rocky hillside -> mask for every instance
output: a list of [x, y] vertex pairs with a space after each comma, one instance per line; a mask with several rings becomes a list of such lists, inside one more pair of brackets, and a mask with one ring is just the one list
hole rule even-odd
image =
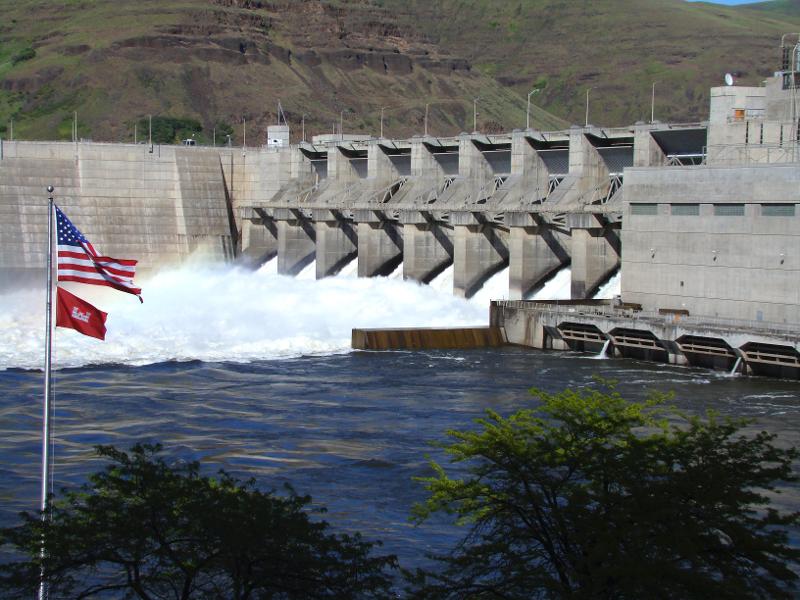
[[590, 89], [591, 121], [602, 125], [626, 124], [649, 116], [650, 87], [656, 82], [657, 118], [691, 120], [705, 117], [708, 86], [717, 84], [726, 71], [736, 71], [743, 82], [754, 83], [777, 68], [779, 35], [800, 28], [798, 3], [784, 0], [769, 8], [730, 8], [672, 0], [357, 0], [75, 0], [57, 3], [41, 0], [0, 0], [0, 136], [8, 138], [12, 120], [15, 139], [70, 139], [76, 111], [79, 137], [115, 141], [142, 139], [147, 115], [155, 115], [162, 138], [177, 139], [192, 133], [201, 141], [222, 140], [229, 133], [234, 143], [242, 143], [245, 120], [249, 144], [263, 143], [266, 125], [275, 122], [278, 99], [282, 102], [294, 139], [299, 139], [304, 114], [307, 135], [330, 132], [342, 122], [345, 132], [378, 132], [382, 107], [386, 135], [404, 136], [422, 133], [426, 103], [429, 107], [429, 132], [444, 135], [473, 129], [473, 99], [477, 98], [478, 128], [485, 132], [525, 126], [525, 95], [536, 86], [531, 125], [550, 130], [583, 120], [586, 89]]

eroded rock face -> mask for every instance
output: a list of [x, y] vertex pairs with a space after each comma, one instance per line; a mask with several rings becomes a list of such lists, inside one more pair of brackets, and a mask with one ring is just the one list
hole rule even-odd
[[[156, 34], [135, 36], [117, 41], [108, 49], [113, 54], [119, 54], [123, 49], [158, 50], [163, 58], [177, 62], [186, 62], [174, 50], [179, 49], [203, 60], [240, 65], [251, 61], [270, 65], [270, 57], [290, 66], [294, 60], [307, 67], [317, 67], [326, 63], [346, 71], [364, 68], [387, 74], [406, 75], [413, 73], [415, 66], [445, 74], [454, 71], [470, 72], [471, 66], [466, 59], [443, 54], [436, 46], [413, 32], [402, 29], [387, 10], [376, 16], [374, 7], [368, 2], [354, 2], [354, 6], [345, 8], [312, 1], [213, 0], [213, 5], [238, 9], [234, 12], [216, 9], [193, 10], [179, 23], [161, 26]], [[64, 54], [81, 54], [89, 51], [89, 46], [65, 47]], [[273, 40], [272, 31], [280, 32], [280, 38], [289, 38], [290, 46]], [[145, 53], [137, 52], [126, 56], [144, 61]]]
[[[38, 90], [48, 83], [66, 98], [78, 91], [75, 85], [117, 101], [100, 119], [91, 136], [99, 141], [108, 137], [101, 127], [116, 120], [122, 123], [140, 118], [141, 111], [198, 117], [209, 127], [218, 122], [241, 123], [244, 115], [254, 128], [272, 123], [272, 98], [282, 98], [286, 113], [299, 119], [303, 111], [292, 114], [293, 97], [312, 98], [316, 105], [304, 112], [320, 112], [318, 126], [330, 123], [323, 113], [338, 115], [344, 106], [353, 114], [371, 114], [370, 101], [392, 90], [392, 99], [401, 104], [419, 106], [401, 117], [411, 126], [422, 117], [425, 103], [439, 93], [462, 95], [445, 80], [454, 73], [470, 76], [471, 66], [466, 59], [452, 56], [405, 23], [414, 22], [408, 15], [398, 20], [396, 5], [389, 11], [372, 0], [350, 0], [345, 4], [314, 0], [209, 0], [179, 7], [154, 0], [145, 0], [125, 12], [132, 22], [158, 15], [152, 28], [111, 26], [86, 44], [85, 31], [75, 32], [59, 27], [36, 38], [37, 54], [56, 53], [73, 61], [67, 73], [40, 70], [34, 66], [9, 73], [0, 84], [0, 89], [24, 96], [25, 106], [36, 113], [55, 103], [49, 96], [46, 101]], [[58, 7], [57, 23], [68, 17], [69, 7]], [[309, 114], [306, 123], [313, 129], [316, 115]], [[389, 118], [400, 119], [399, 110]]]

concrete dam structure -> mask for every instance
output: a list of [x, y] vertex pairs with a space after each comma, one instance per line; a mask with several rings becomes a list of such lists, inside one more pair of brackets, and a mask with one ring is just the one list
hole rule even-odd
[[232, 260], [235, 252], [232, 213], [220, 156], [217, 152], [199, 152], [192, 148], [114, 144], [31, 142], [1, 142], [0, 146], [0, 224], [0, 281], [5, 289], [10, 282], [29, 281], [44, 271], [47, 248], [47, 185], [55, 186], [55, 200], [98, 249], [108, 255], [139, 260], [140, 271], [153, 270], [159, 266], [179, 263], [194, 253], [211, 260]]
[[404, 278], [428, 282], [452, 264], [455, 294], [470, 298], [492, 274], [508, 267], [510, 298], [522, 299], [563, 266], [572, 264], [572, 298], [590, 297], [619, 267], [624, 169], [661, 164], [676, 157], [701, 154], [706, 131], [702, 126], [654, 124], [612, 129], [578, 127], [559, 132], [519, 131], [504, 135], [463, 134], [454, 138], [416, 137], [409, 140], [369, 139], [320, 136], [312, 142], [276, 148], [211, 148], [89, 143], [1, 142], [0, 147], [0, 203], [4, 216], [0, 224], [3, 240], [0, 277], [28, 275], [44, 266], [46, 184], [56, 186], [56, 200], [99, 248], [111, 255], [138, 257], [142, 271], [183, 261], [195, 252], [213, 260], [231, 260], [235, 255], [256, 265], [276, 256], [280, 274], [294, 275], [315, 260], [317, 278], [333, 275], [356, 257], [359, 277], [386, 275], [402, 263]]

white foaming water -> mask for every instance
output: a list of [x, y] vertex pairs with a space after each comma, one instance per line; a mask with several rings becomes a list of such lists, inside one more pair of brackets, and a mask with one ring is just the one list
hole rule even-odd
[[565, 267], [560, 270], [539, 289], [526, 299], [533, 300], [569, 300], [571, 297], [571, 267]]
[[489, 278], [480, 289], [470, 300], [470, 302], [487, 306], [491, 300], [504, 300], [508, 299], [509, 293], [509, 268], [507, 267]]
[[602, 286], [595, 295], [593, 299], [610, 299], [621, 294], [621, 272], [617, 270], [617, 273], [611, 277], [607, 283]]
[[392, 273], [388, 275], [388, 279], [390, 279], [394, 280], [398, 279], [402, 280], [404, 275], [402, 261], [398, 266]]
[[[491, 300], [498, 300], [507, 299], [509, 294], [509, 269], [505, 268], [488, 279], [473, 297], [469, 301], [471, 304], [486, 308]], [[429, 286], [438, 292], [445, 294], [453, 294], [454, 268], [452, 264], [430, 282]]]
[[[65, 329], [57, 329], [54, 360], [55, 367], [75, 367], [89, 364], [118, 363], [140, 365], [171, 360], [248, 361], [348, 351], [352, 328], [387, 327], [440, 327], [485, 325], [488, 320], [488, 306], [471, 303], [417, 283], [386, 278], [354, 278], [339, 276], [316, 281], [274, 275], [275, 259], [256, 271], [231, 267], [188, 266], [156, 274], [150, 279], [141, 281], [145, 303], [141, 304], [132, 296], [96, 286], [64, 285], [71, 291], [109, 313], [106, 340], [102, 342]], [[40, 290], [23, 290], [0, 295], [0, 332], [5, 340], [0, 350], [0, 368], [41, 368], [43, 364], [44, 315], [44, 292]]]
[[450, 265], [441, 273], [432, 280], [429, 284], [430, 287], [435, 290], [442, 293], [452, 294], [454, 278], [454, 266]]
[[299, 280], [304, 280], [304, 281], [316, 279], [316, 261], [314, 260], [308, 265], [299, 272], [295, 278]]

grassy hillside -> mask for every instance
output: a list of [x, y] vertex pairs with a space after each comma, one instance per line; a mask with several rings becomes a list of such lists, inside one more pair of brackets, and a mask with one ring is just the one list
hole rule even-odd
[[770, 0], [742, 6], [750, 10], [759, 11], [776, 15], [787, 16], [795, 20], [800, 14], [800, 0]]
[[726, 71], [737, 71], [742, 83], [756, 83], [777, 68], [779, 35], [800, 28], [797, 2], [777, 2], [769, 8], [731, 8], [672, 0], [380, 0], [150, 0], [110, 2], [99, 0], [0, 0], [0, 136], [8, 138], [11, 119], [16, 139], [70, 139], [73, 114], [77, 112], [79, 137], [98, 140], [133, 141], [135, 123], [141, 140], [147, 114], [176, 119], [185, 125], [169, 130], [175, 139], [190, 135], [209, 142], [215, 130], [241, 144], [245, 119], [249, 143], [263, 143], [267, 124], [276, 122], [276, 105], [280, 98], [297, 139], [304, 114], [307, 134], [330, 132], [342, 119], [345, 131], [378, 132], [382, 106], [387, 135], [404, 136], [422, 133], [425, 107], [429, 103], [429, 131], [442, 135], [472, 130], [472, 98], [478, 98], [478, 128], [484, 131], [508, 130], [525, 124], [525, 95], [536, 85], [532, 125], [548, 130], [583, 121], [585, 90], [590, 87], [590, 121], [603, 125], [627, 124], [649, 116], [651, 84], [656, 81], [657, 119], [696, 120], [706, 116], [708, 86], [718, 84]]
[[497, 2], [490, 0], [385, 0], [384, 5], [411, 2], [426, 33], [444, 46], [474, 62], [476, 68], [521, 94], [535, 86], [544, 88], [537, 96], [544, 107], [573, 122], [583, 122], [586, 92], [590, 88], [590, 121], [600, 124], [626, 124], [650, 118], [652, 84], [656, 82], [656, 119], [690, 121], [707, 117], [709, 87], [722, 84], [725, 72], [736, 72], [739, 83], [757, 85], [778, 68], [780, 35], [800, 26], [800, 4], [796, 0], [762, 4], [760, 9], [685, 2], [681, 0], [614, 0], [592, 1], [528, 0]]

